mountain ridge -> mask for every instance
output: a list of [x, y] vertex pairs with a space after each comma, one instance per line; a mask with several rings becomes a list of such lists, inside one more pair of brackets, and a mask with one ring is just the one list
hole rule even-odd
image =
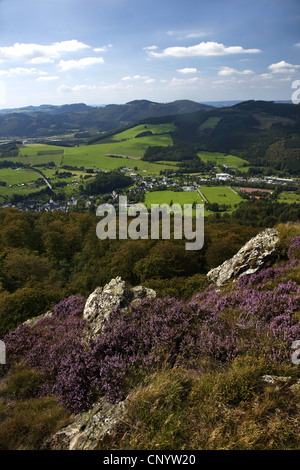
[[151, 117], [159, 117], [171, 114], [178, 114], [196, 111], [210, 111], [213, 107], [187, 100], [179, 100], [168, 103], [158, 103], [146, 100], [135, 100], [121, 105], [116, 104], [112, 104], [101, 107], [89, 106], [83, 103], [68, 104], [59, 106], [51, 105], [31, 106], [20, 108], [0, 110], [0, 136], [8, 138], [22, 138], [29, 137], [34, 138], [65, 134], [75, 132], [81, 132], [86, 131], [94, 133], [107, 131], [134, 123], [134, 122]]

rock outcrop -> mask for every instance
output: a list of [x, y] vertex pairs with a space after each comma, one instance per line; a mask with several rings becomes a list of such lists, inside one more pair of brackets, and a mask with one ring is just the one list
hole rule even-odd
[[[73, 422], [60, 430], [43, 444], [43, 449], [54, 450], [94, 450], [99, 442], [114, 430], [115, 425], [126, 416], [126, 400], [117, 404], [108, 403], [103, 397], [88, 411], [75, 416]], [[129, 289], [121, 278], [117, 277], [104, 286], [96, 288], [86, 301], [83, 316], [86, 322], [83, 340], [87, 342], [96, 338], [101, 335], [105, 321], [116, 307], [124, 309], [144, 298], [153, 298], [157, 295], [153, 290], [140, 286]], [[277, 231], [273, 229], [266, 229], [248, 242], [237, 254], [217, 268], [211, 270], [207, 275], [209, 280], [219, 286], [238, 279], [243, 275], [253, 273], [273, 262], [276, 256], [276, 250], [279, 239]], [[276, 378], [269, 376], [265, 376], [262, 381], [266, 383], [282, 382], [281, 378]], [[298, 381], [294, 386], [299, 387]]]
[[153, 298], [157, 296], [154, 290], [142, 286], [138, 286], [131, 289], [128, 289], [124, 281], [119, 277], [112, 279], [106, 286], [96, 288], [92, 294], [88, 298], [84, 310], [83, 317], [86, 321], [85, 334], [88, 339], [95, 339], [101, 332], [105, 320], [116, 307], [126, 308], [131, 304], [139, 301], [144, 298]]
[[236, 280], [247, 274], [253, 274], [262, 268], [270, 265], [274, 260], [276, 256], [276, 250], [279, 240], [278, 233], [275, 229], [269, 228], [260, 233], [245, 244], [239, 251], [239, 252], [230, 259], [225, 261], [223, 264], [209, 271], [207, 275], [208, 280], [218, 286], [222, 286], [229, 282]]
[[[126, 414], [126, 409], [125, 402], [114, 404], [109, 403], [102, 397], [90, 410], [75, 416], [74, 421], [69, 425], [60, 430], [43, 444], [42, 448], [46, 450], [92, 450], [97, 446], [98, 442], [110, 433], [115, 425]], [[106, 286], [96, 288], [93, 293], [89, 296], [86, 302], [83, 314], [85, 321], [85, 330], [82, 340], [88, 342], [88, 340], [93, 339], [100, 335], [106, 318], [118, 307], [125, 308], [145, 298], [152, 298], [156, 297], [155, 291], [143, 286], [139, 286], [129, 289], [121, 278], [112, 279]]]
[[106, 436], [110, 434], [114, 427], [122, 418], [126, 412], [126, 408], [124, 402], [120, 402], [116, 404], [107, 403], [103, 398], [88, 411], [77, 415], [72, 423], [63, 428], [50, 438], [46, 440], [42, 446], [41, 450], [94, 450], [100, 441]]

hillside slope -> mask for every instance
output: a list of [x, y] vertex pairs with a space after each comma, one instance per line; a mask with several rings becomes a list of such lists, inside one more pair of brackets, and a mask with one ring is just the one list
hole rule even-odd
[[[129, 290], [120, 278], [116, 278], [103, 288], [96, 289], [87, 300], [79, 296], [72, 296], [56, 305], [52, 312], [24, 324], [4, 338], [7, 347], [8, 367], [2, 380], [0, 409], [3, 419], [0, 428], [0, 448], [93, 449], [195, 450], [228, 449], [299, 449], [299, 427], [300, 373], [294, 350], [295, 341], [300, 341], [299, 295], [300, 224], [278, 225], [276, 234], [266, 231], [248, 242], [241, 265], [245, 262], [246, 250], [249, 265], [243, 276], [235, 280], [230, 276], [222, 287], [212, 284], [201, 292], [196, 292], [187, 303], [171, 298], [158, 299], [151, 290], [140, 287]], [[253, 269], [254, 253], [270, 252], [267, 237], [272, 238], [273, 248], [267, 264], [260, 263]], [[49, 425], [49, 417], [35, 411], [46, 404], [56, 418]], [[53, 394], [61, 405], [54, 405]], [[28, 420], [22, 421], [25, 411]]]
[[174, 142], [184, 142], [196, 144], [199, 150], [215, 152], [223, 152], [244, 158], [254, 165], [270, 166], [277, 170], [287, 170], [295, 174], [300, 174], [300, 107], [293, 104], [258, 101], [246, 101], [230, 107], [216, 108], [206, 113], [198, 112], [151, 119], [147, 121], [152, 123], [171, 122], [176, 125], [176, 130], [173, 135]]
[[186, 113], [196, 111], [204, 111], [211, 110], [212, 106], [204, 105], [192, 101], [184, 100], [180, 100], [169, 103], [158, 103], [145, 100], [137, 100], [121, 105], [114, 104], [101, 107], [88, 106], [84, 104], [77, 104], [58, 106], [50, 106], [45, 105], [38, 107], [31, 107], [8, 110], [3, 110], [0, 113], [0, 136], [8, 138], [17, 137], [22, 138], [51, 136], [65, 134], [72, 132], [101, 132], [110, 130], [127, 125], [146, 118], [164, 116], [170, 114]]

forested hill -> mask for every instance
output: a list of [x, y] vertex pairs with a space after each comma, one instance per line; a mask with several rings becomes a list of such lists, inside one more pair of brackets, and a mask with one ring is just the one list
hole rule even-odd
[[82, 103], [60, 106], [44, 105], [36, 107], [32, 106], [16, 109], [0, 110], [0, 137], [11, 138], [16, 138], [41, 137], [59, 135], [75, 132], [89, 132], [93, 133], [111, 130], [122, 126], [126, 126], [139, 120], [154, 117], [198, 111], [207, 111], [213, 109], [212, 106], [202, 104], [187, 100], [180, 100], [169, 103], [160, 103], [144, 100], [137, 100], [121, 105], [113, 104], [105, 106], [88, 106]]
[[173, 137], [174, 143], [183, 142], [195, 144], [199, 150], [215, 152], [224, 152], [242, 157], [250, 161], [252, 165], [270, 166], [278, 170], [291, 170], [294, 174], [300, 172], [300, 106], [292, 104], [261, 101], [247, 101], [229, 107], [215, 108], [205, 113], [200, 111], [178, 115], [169, 116], [161, 118], [153, 118], [146, 121], [150, 123], [174, 122], [176, 128]]

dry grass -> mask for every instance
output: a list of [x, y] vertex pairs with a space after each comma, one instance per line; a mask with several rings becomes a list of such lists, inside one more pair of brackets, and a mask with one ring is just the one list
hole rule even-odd
[[[273, 450], [296, 449], [300, 448], [300, 425], [299, 402], [300, 394], [294, 393], [287, 387], [279, 388], [262, 384], [261, 376], [272, 371], [263, 361], [254, 361], [247, 358], [243, 361], [237, 361], [227, 371], [219, 372], [198, 373], [181, 369], [165, 370], [156, 373], [143, 384], [136, 388], [128, 401], [128, 415], [113, 434], [99, 444], [98, 449], [123, 450], [238, 450]], [[278, 374], [289, 373], [291, 371], [277, 370]]]

